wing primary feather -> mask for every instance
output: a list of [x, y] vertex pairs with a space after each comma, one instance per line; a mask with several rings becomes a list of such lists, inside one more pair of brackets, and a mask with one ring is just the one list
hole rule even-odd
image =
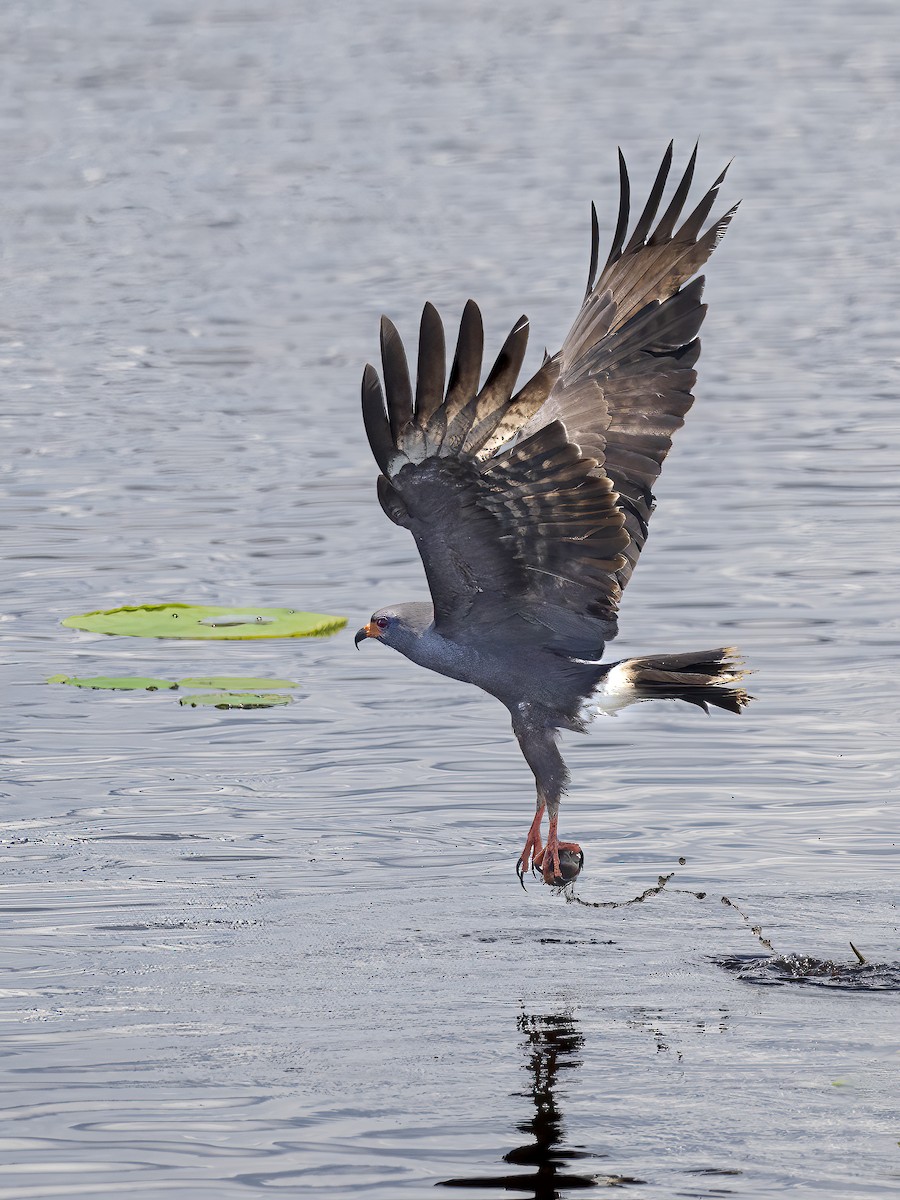
[[680, 241], [691, 242], [696, 239], [717, 198], [718, 192], [728, 170], [729, 163], [701, 199], [697, 206], [687, 218], [675, 235], [675, 240]]
[[712, 186], [717, 188], [721, 186], [734, 159], [730, 159]]
[[530, 328], [527, 316], [523, 314], [513, 326], [500, 351], [477, 398], [479, 402], [505, 402], [509, 400], [524, 359]]
[[561, 364], [558, 356], [546, 356], [540, 368], [519, 390], [512, 398], [511, 407], [520, 408], [529, 416], [543, 403], [558, 378]]
[[619, 147], [618, 154], [620, 181], [620, 197], [617, 224], [610, 251], [604, 269], [604, 273], [621, 255], [630, 215], [630, 184], [627, 167], [623, 153]]
[[371, 449], [378, 465], [382, 472], [388, 473], [391, 459], [395, 452], [395, 446], [385, 409], [384, 398], [378, 374], [372, 365], [368, 364], [364, 371], [362, 382], [362, 408], [364, 424]]
[[667, 209], [650, 239], [650, 245], [656, 245], [670, 240], [675, 226], [689, 193], [694, 173], [699, 143], [696, 143], [686, 169]]
[[466, 454], [477, 455], [508, 413], [512, 391], [524, 360], [530, 328], [527, 317], [523, 314], [513, 327], [498, 355], [481, 390], [463, 409], [456, 420], [461, 429], [458, 433], [452, 426], [448, 427], [448, 437], [463, 436], [462, 451]]
[[390, 427], [395, 443], [399, 441], [403, 431], [412, 418], [413, 412], [412, 389], [406, 355], [398, 331], [389, 318], [383, 316], [381, 320], [381, 349], [385, 389]]
[[492, 427], [490, 436], [486, 437], [477, 453], [478, 459], [483, 459], [494, 453], [519, 432], [528, 420], [535, 415], [546, 400], [558, 378], [561, 365], [559, 356], [547, 357], [541, 367], [505, 405], [498, 421]]
[[596, 206], [592, 201], [591, 208], [591, 252], [588, 276], [584, 299], [586, 300], [593, 289], [599, 260], [599, 224]]
[[673, 142], [670, 142], [662, 161], [648, 199], [630, 239], [624, 250], [626, 254], [645, 243], [653, 221], [659, 206], [671, 166], [673, 151]]
[[739, 206], [740, 201], [709, 227], [697, 241], [697, 245], [703, 247], [708, 257], [719, 244], [736, 212]]
[[420, 426], [424, 426], [443, 400], [446, 371], [446, 350], [443, 324], [435, 307], [429, 302], [424, 305], [420, 324], [415, 403], [415, 415]]
[[484, 338], [482, 317], [477, 305], [471, 298], [466, 304], [462, 315], [454, 360], [452, 365], [445, 404], [448, 420], [477, 393], [480, 378]]

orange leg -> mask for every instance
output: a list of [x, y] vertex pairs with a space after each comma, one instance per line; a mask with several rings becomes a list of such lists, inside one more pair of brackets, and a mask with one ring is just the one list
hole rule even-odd
[[579, 844], [559, 841], [557, 831], [558, 816], [550, 816], [547, 844], [544, 850], [534, 855], [532, 863], [541, 870], [544, 882], [554, 886], [561, 886], [577, 877], [581, 869], [584, 856]]
[[545, 805], [539, 804], [534, 818], [529, 830], [524, 849], [517, 863], [516, 868], [520, 881], [524, 888], [524, 876], [529, 867], [536, 862], [543, 852], [542, 846], [541, 829], [542, 820], [545, 810]]

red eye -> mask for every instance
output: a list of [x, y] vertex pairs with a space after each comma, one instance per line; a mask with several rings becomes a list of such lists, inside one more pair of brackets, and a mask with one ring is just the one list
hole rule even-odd
[[384, 631], [388, 626], [390, 620], [386, 617], [382, 616], [375, 619], [374, 623], [379, 630]]

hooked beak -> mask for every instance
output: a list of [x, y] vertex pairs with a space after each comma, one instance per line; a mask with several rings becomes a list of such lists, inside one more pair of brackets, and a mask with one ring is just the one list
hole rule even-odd
[[370, 622], [357, 631], [354, 638], [354, 642], [358, 650], [361, 642], [368, 638], [378, 638], [379, 632], [375, 626]]

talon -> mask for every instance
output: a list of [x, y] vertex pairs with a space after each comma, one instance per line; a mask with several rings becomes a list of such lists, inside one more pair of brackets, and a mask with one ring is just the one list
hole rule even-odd
[[533, 873], [535, 863], [542, 852], [541, 827], [545, 807], [541, 805], [537, 810], [529, 830], [524, 849], [516, 864], [516, 873], [524, 890], [524, 876], [530, 865]]

